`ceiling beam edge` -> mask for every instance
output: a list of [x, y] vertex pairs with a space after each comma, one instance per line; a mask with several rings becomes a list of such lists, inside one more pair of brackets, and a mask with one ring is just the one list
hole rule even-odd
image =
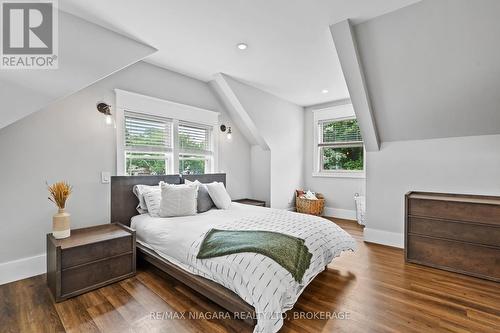
[[362, 134], [365, 145], [367, 151], [378, 151], [380, 148], [380, 141], [376, 126], [375, 120], [363, 69], [359, 54], [356, 40], [351, 23], [348, 19], [332, 25], [331, 24], [330, 30], [350, 95], [353, 106]]
[[209, 83], [225, 106], [233, 120], [238, 122], [238, 127], [242, 132], [242, 133], [251, 144], [255, 144], [266, 150], [270, 150], [268, 145], [260, 133], [257, 127], [234, 92], [231, 88], [226, 79], [225, 74], [221, 73], [216, 73], [214, 76], [214, 80]]

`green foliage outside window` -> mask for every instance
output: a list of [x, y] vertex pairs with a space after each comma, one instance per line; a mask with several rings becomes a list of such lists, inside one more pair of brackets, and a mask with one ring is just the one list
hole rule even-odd
[[323, 160], [323, 170], [363, 170], [363, 147], [336, 148], [327, 148], [322, 148]]
[[165, 154], [159, 154], [137, 153], [127, 153], [126, 158], [126, 173], [129, 175], [161, 175], [166, 174], [166, 159]]
[[[364, 169], [364, 150], [360, 130], [356, 119], [347, 119], [349, 120], [334, 121], [325, 123], [321, 125], [322, 133], [322, 144], [332, 144], [332, 147], [322, 147], [320, 151], [322, 155], [323, 170], [349, 170], [360, 171]], [[344, 145], [344, 147], [338, 147], [338, 145]]]
[[185, 174], [204, 174], [205, 172], [205, 160], [202, 156], [198, 159], [184, 159], [181, 157], [179, 161], [179, 169], [180, 173]]

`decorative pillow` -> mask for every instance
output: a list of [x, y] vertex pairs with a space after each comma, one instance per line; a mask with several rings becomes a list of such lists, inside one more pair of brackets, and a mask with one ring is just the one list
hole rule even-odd
[[195, 215], [197, 210], [197, 200], [198, 186], [194, 184], [173, 185], [169, 184], [162, 184], [161, 195], [161, 201], [159, 215], [161, 217], [171, 217], [182, 216]]
[[217, 208], [222, 209], [228, 209], [231, 205], [231, 199], [228, 193], [225, 188], [223, 183], [217, 182], [212, 182], [214, 183], [206, 184], [206, 185], [210, 196]]
[[145, 201], [147, 208], [148, 213], [152, 216], [155, 217], [159, 217], [161, 200], [162, 198], [162, 193], [159, 187], [157, 187], [154, 189], [143, 192], [144, 201]]
[[133, 192], [136, 196], [138, 198], [139, 202], [138, 206], [136, 207], [137, 211], [141, 214], [147, 213], [148, 211], [146, 203], [144, 199], [144, 193], [151, 190], [160, 189], [160, 187], [159, 186], [139, 185], [135, 185], [133, 188]]
[[211, 209], [214, 205], [214, 203], [211, 198], [208, 192], [208, 190], [206, 184], [203, 184], [196, 180], [194, 182], [188, 181], [190, 180], [185, 180], [185, 184], [194, 184], [198, 185], [197, 207], [197, 211], [198, 213], [202, 213], [207, 211]]

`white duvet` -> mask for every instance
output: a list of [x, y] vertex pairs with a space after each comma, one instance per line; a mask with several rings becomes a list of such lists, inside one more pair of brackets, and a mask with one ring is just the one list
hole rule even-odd
[[[355, 249], [355, 242], [353, 238], [334, 223], [322, 218], [288, 211], [258, 207], [233, 203], [228, 211], [213, 209], [207, 212], [193, 216], [169, 218], [156, 218], [145, 214], [132, 217], [131, 227], [136, 230], [137, 241], [153, 249], [160, 255], [174, 264], [192, 273], [214, 281], [233, 291], [248, 303], [254, 307], [257, 315], [257, 324], [253, 332], [277, 332], [283, 324], [282, 314], [293, 307], [299, 296], [311, 280], [329, 263], [344, 251]], [[290, 273], [270, 258], [257, 253], [243, 253], [208, 259], [195, 259], [204, 236], [212, 228], [231, 230], [262, 230], [279, 232], [304, 239], [305, 243], [312, 255], [311, 264], [305, 273], [301, 283], [296, 282]]]

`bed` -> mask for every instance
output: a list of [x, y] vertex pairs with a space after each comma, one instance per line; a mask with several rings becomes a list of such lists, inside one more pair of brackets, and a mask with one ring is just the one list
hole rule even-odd
[[[215, 181], [226, 183], [225, 174], [207, 174], [194, 176], [158, 176], [112, 177], [111, 186], [111, 221], [131, 226], [135, 230], [138, 242], [137, 249], [139, 260], [144, 260], [199, 292], [224, 308], [234, 313], [236, 317], [255, 325], [254, 332], [277, 332], [283, 324], [282, 314], [293, 307], [299, 296], [316, 275], [323, 271], [325, 266], [344, 251], [355, 249], [355, 243], [351, 236], [333, 223], [321, 218], [287, 211], [233, 203], [228, 210], [213, 209], [207, 212], [191, 216], [168, 218], [151, 217], [147, 214], [138, 215], [136, 210], [137, 200], [132, 191], [132, 187], [137, 184], [154, 185], [161, 181], [173, 184], [182, 184], [184, 179], [193, 180], [197, 179], [203, 183]], [[303, 239], [312, 254], [311, 263], [303, 278], [300, 282], [295, 281], [289, 272], [268, 257], [255, 253], [240, 253], [209, 259], [197, 259], [196, 255], [205, 234], [212, 228], [227, 230], [261, 230], [279, 232]]]

